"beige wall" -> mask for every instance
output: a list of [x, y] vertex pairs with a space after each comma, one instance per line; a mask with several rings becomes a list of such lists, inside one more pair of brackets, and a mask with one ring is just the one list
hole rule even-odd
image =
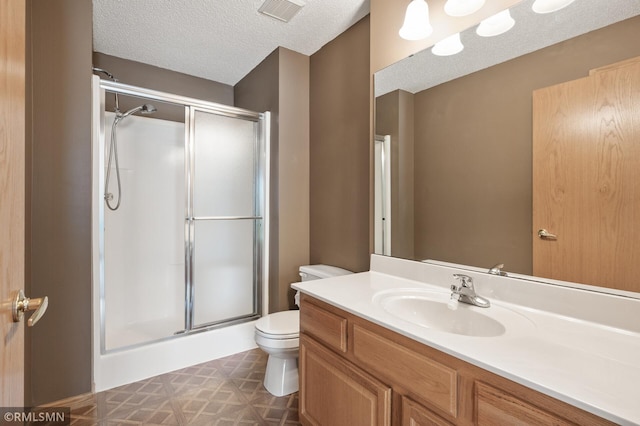
[[73, 0], [30, 0], [28, 4], [29, 36], [30, 43], [27, 48], [30, 66], [28, 73], [27, 144], [27, 196], [30, 200], [27, 222], [26, 283], [27, 295], [34, 297], [49, 296], [49, 306], [45, 315], [34, 328], [27, 328], [25, 405], [36, 405], [91, 391], [91, 116], [91, 98], [92, 2]]
[[369, 17], [366, 17], [311, 56], [310, 83], [310, 160], [310, 263], [322, 263], [345, 268], [354, 271], [369, 270], [370, 162], [370, 150], [372, 143], [370, 128]]
[[261, 111], [269, 110], [272, 114], [271, 151], [271, 177], [270, 278], [269, 306], [271, 312], [289, 309], [293, 304], [293, 294], [289, 284], [299, 280], [298, 267], [309, 262], [309, 57], [283, 48], [278, 48], [235, 86], [236, 106]]
[[280, 112], [278, 125], [280, 129], [279, 146], [279, 168], [278, 199], [279, 213], [278, 284], [280, 291], [278, 300], [280, 310], [294, 305], [294, 293], [289, 284], [300, 280], [298, 272], [299, 266], [309, 264], [310, 254], [310, 204], [309, 200], [310, 136], [309, 128], [310, 114], [309, 92], [310, 78], [309, 73], [310, 57], [280, 47], [280, 72], [279, 76], [280, 98]]
[[505, 263], [505, 270], [532, 274], [532, 189], [531, 174], [532, 90], [586, 76], [590, 69], [640, 55], [640, 44], [627, 42], [640, 39], [640, 16], [575, 38], [415, 94], [415, 257], [421, 259], [429, 258], [473, 265], [487, 268], [498, 262]]

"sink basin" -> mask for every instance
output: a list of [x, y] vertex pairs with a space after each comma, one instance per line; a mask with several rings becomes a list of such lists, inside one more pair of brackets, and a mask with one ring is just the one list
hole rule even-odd
[[458, 303], [457, 309], [453, 310], [448, 307], [449, 295], [444, 293], [413, 290], [395, 290], [390, 292], [384, 292], [376, 295], [373, 300], [388, 313], [404, 321], [427, 328], [442, 332], [475, 337], [496, 337], [505, 334], [508, 328], [512, 326], [520, 326], [523, 322], [528, 322], [525, 317], [513, 311], [494, 304], [488, 308], [482, 308], [463, 303]]

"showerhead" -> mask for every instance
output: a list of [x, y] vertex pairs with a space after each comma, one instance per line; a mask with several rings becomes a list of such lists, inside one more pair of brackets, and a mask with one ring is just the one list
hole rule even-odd
[[132, 109], [124, 113], [119, 114], [117, 117], [120, 121], [121, 120], [129, 116], [138, 112], [139, 112], [144, 115], [151, 114], [157, 111], [156, 107], [150, 104], [145, 104], [138, 107]]

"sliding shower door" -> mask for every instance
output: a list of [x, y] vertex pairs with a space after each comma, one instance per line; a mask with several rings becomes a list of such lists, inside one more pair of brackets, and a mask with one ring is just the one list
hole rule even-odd
[[[118, 167], [111, 163], [112, 189], [115, 193], [117, 173], [121, 182], [120, 206], [117, 210], [109, 210], [103, 200], [104, 236], [104, 320], [104, 349], [110, 350], [168, 337], [183, 329], [183, 284], [184, 270], [183, 227], [185, 187], [183, 182], [185, 171], [184, 124], [148, 117], [133, 116], [124, 119], [117, 127]], [[105, 112], [105, 152], [111, 146], [114, 113]], [[104, 197], [104, 177], [100, 181], [100, 196]], [[108, 154], [104, 153], [105, 175]]]
[[263, 157], [264, 148], [260, 143], [260, 122], [252, 117], [225, 114], [193, 107], [189, 110], [190, 132], [190, 178], [192, 182], [186, 224], [189, 231], [189, 269], [187, 301], [191, 308], [187, 313], [187, 329], [213, 325], [259, 315], [259, 291], [264, 226], [263, 207], [264, 202]]
[[[100, 81], [94, 103], [94, 149], [93, 204], [95, 293], [94, 307], [99, 313], [99, 350], [101, 354], [143, 345], [210, 328], [222, 327], [259, 318], [262, 312], [267, 285], [267, 229], [269, 112], [260, 113], [108, 81]], [[110, 208], [105, 201], [113, 198], [122, 202]], [[114, 109], [116, 93], [121, 107], [115, 113], [107, 111]]]

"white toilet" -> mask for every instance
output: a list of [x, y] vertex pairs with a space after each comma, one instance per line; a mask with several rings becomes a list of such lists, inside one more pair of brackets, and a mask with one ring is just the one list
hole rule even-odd
[[[283, 396], [296, 392], [298, 388], [298, 360], [299, 338], [299, 310], [290, 310], [271, 314], [264, 316], [257, 321], [255, 327], [255, 340], [258, 346], [269, 355], [264, 381], [265, 389], [275, 396]], [[326, 265], [309, 265], [298, 268], [302, 280], [306, 281], [326, 278], [349, 274], [353, 272], [344, 269]]]

